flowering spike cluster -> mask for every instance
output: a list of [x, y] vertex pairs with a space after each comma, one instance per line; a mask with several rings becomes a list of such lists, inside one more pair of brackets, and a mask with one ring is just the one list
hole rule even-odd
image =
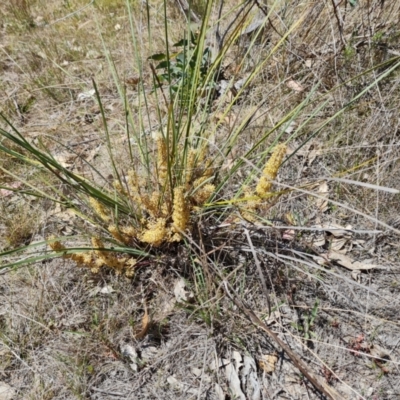
[[100, 269], [104, 265], [115, 270], [117, 274], [121, 274], [125, 267], [126, 258], [118, 258], [114, 252], [104, 250], [104, 245], [100, 238], [92, 237], [92, 246], [95, 248], [94, 253], [97, 257], [95, 261], [95, 265]]
[[[134, 272], [134, 267], [136, 260], [124, 257], [118, 258], [114, 253], [102, 250], [98, 248], [104, 248], [104, 245], [100, 239], [96, 238], [92, 238], [92, 246], [98, 249], [88, 252], [76, 253], [63, 253], [62, 257], [66, 259], [70, 259], [76, 263], [80, 267], [88, 267], [93, 273], [97, 273], [103, 265], [114, 269], [118, 275], [124, 272], [127, 277], [132, 277]], [[69, 250], [58, 241], [54, 241], [49, 244], [52, 249], [57, 252], [63, 252]]]
[[[132, 169], [123, 180], [117, 180], [113, 182], [113, 192], [109, 195], [119, 195], [128, 204], [132, 206], [131, 217], [121, 218], [120, 214], [117, 219], [113, 209], [104, 206], [97, 198], [89, 197], [89, 204], [94, 212], [103, 222], [112, 239], [126, 246], [133, 246], [140, 243], [158, 247], [165, 243], [177, 242], [182, 240], [185, 232], [190, 228], [190, 218], [193, 211], [202, 206], [205, 202], [215, 191], [215, 186], [211, 183], [213, 174], [212, 161], [207, 160], [208, 152], [208, 145], [197, 148], [188, 148], [185, 154], [184, 170], [182, 171], [182, 160], [178, 157], [169, 160], [169, 150], [163, 135], [159, 134], [156, 138], [157, 154], [154, 166], [156, 177], [152, 183], [146, 180], [139, 170]], [[57, 241], [50, 243], [50, 247], [55, 251], [62, 253], [62, 257], [73, 260], [79, 266], [87, 267], [96, 273], [104, 266], [114, 269], [117, 274], [124, 272], [126, 276], [133, 276], [135, 260], [104, 249], [103, 241], [99, 238], [93, 236], [92, 241], [93, 250], [81, 253], [66, 253], [67, 248]], [[175, 168], [170, 174], [168, 168]], [[178, 169], [174, 163], [179, 163]]]
[[[215, 191], [215, 186], [211, 183], [213, 174], [212, 161], [207, 160], [208, 146], [187, 149], [185, 167], [182, 172], [179, 158], [168, 160], [168, 148], [165, 139], [161, 134], [156, 137], [157, 153], [157, 158], [154, 166], [158, 176], [150, 183], [140, 176], [140, 172], [132, 170], [123, 181], [114, 181], [114, 193], [123, 196], [127, 203], [132, 205], [132, 216], [125, 219], [116, 218], [112, 210], [107, 208], [95, 198], [90, 198], [89, 202], [93, 210], [101, 219], [113, 239], [127, 246], [133, 246], [139, 242], [155, 247], [182, 240], [185, 232], [190, 228], [190, 219], [192, 211], [202, 206]], [[124, 273], [132, 277], [136, 260], [113, 252], [106, 249], [102, 240], [96, 237], [91, 238], [93, 250], [81, 253], [68, 253], [66, 248], [58, 241], [53, 241], [50, 245], [54, 251], [62, 253], [62, 257], [73, 260], [79, 266], [90, 268], [94, 272], [98, 272], [103, 265], [112, 268], [118, 274]], [[273, 195], [271, 190], [286, 152], [286, 144], [281, 144], [276, 146], [270, 158], [267, 162], [255, 190], [244, 188], [244, 202], [243, 215], [246, 219], [255, 220], [256, 213], [265, 200]], [[174, 162], [179, 163], [179, 173], [175, 170], [169, 172], [168, 168], [175, 168]]]
[[208, 176], [204, 176], [200, 178], [195, 180], [193, 184], [194, 191], [192, 196], [193, 202], [197, 205], [202, 205], [215, 191], [215, 185], [206, 182], [210, 180]]
[[[183, 184], [178, 184], [175, 176], [169, 177], [168, 170], [168, 149], [163, 134], [158, 134], [155, 138], [157, 149], [157, 157], [156, 164], [158, 189], [149, 194], [140, 192], [138, 185], [138, 179], [135, 172], [128, 176], [129, 193], [136, 193], [135, 197], [131, 195], [131, 200], [136, 203], [144, 218], [141, 219], [139, 228], [128, 235], [154, 247], [158, 247], [164, 243], [182, 240], [182, 234], [190, 225], [190, 215], [195, 206], [200, 206], [215, 192], [215, 186], [210, 183], [213, 170], [208, 163], [204, 162], [209, 147], [205, 146], [201, 149], [189, 148], [187, 152], [185, 167], [180, 179]], [[115, 232], [110, 233], [117, 239]], [[172, 186], [168, 179], [173, 179]], [[119, 229], [120, 233], [125, 231]]]

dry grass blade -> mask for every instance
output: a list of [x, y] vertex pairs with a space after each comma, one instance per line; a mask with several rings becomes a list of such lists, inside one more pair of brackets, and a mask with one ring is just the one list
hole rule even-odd
[[400, 190], [392, 188], [381, 186], [376, 185], [368, 183], [356, 181], [348, 179], [340, 178], [328, 178], [326, 179], [338, 182], [346, 183], [358, 186], [360, 186], [375, 190], [381, 191], [389, 193], [396, 194], [400, 193]]
[[244, 228], [244, 232], [248, 241], [253, 257], [255, 263], [258, 271], [259, 277], [261, 281], [264, 294], [268, 304], [268, 315], [272, 314], [271, 313], [271, 306], [270, 301], [269, 294], [262, 269], [260, 262], [258, 258], [251, 238], [248, 229]]
[[[357, 214], [378, 225], [382, 226], [395, 233], [400, 235], [400, 230], [399, 230], [380, 220], [374, 217], [364, 213], [358, 210], [348, 206], [346, 204], [330, 199], [329, 202], [337, 206], [350, 211], [355, 214]], [[275, 182], [279, 185], [292, 190], [298, 192], [310, 195], [314, 197], [322, 200], [326, 200], [326, 197], [321, 196], [313, 192], [309, 191], [290, 185], [280, 182]]]

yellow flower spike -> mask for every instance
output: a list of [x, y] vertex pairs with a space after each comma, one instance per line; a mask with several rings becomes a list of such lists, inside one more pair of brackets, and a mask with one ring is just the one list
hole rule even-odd
[[138, 178], [135, 170], [132, 169], [132, 170], [128, 172], [128, 176], [127, 181], [129, 190], [129, 194], [132, 200], [138, 204], [139, 205], [141, 204], [141, 200], [139, 187], [140, 187]]
[[185, 169], [185, 183], [187, 187], [190, 183], [194, 172], [194, 168], [196, 159], [196, 149], [190, 148], [188, 153], [187, 158]]
[[251, 188], [245, 187], [243, 189], [244, 193], [244, 197], [245, 203], [243, 207], [240, 211], [241, 216], [248, 221], [255, 222], [256, 222], [257, 218], [256, 214], [255, 213], [260, 204], [261, 204], [262, 200], [258, 195], [254, 195], [250, 189]]
[[[93, 237], [91, 238], [92, 246], [97, 249], [98, 248], [103, 248], [104, 246], [104, 245], [100, 238], [96, 237]], [[101, 252], [101, 250], [95, 250], [96, 254], [97, 253]]]
[[[68, 254], [64, 254], [63, 253], [62, 258], [66, 259], [70, 259], [74, 261], [78, 266], [85, 266], [91, 268], [92, 262], [92, 257], [90, 253], [85, 252], [85, 253]], [[55, 251], [62, 252], [60, 251], [67, 250], [67, 248], [62, 245], [59, 241], [57, 241], [49, 244], [50, 247]]]
[[128, 180], [127, 178], [128, 185], [131, 190], [137, 190], [138, 186], [138, 178], [135, 170], [133, 169], [131, 169], [128, 173]]
[[[117, 274], [121, 273], [125, 266], [125, 262], [124, 259], [120, 259], [113, 253], [108, 251], [102, 250], [94, 250], [95, 254], [98, 258], [94, 261], [94, 268], [99, 269], [103, 264], [110, 268], [114, 269]], [[104, 245], [100, 238], [92, 237], [92, 243], [93, 247], [98, 248], [103, 248]]]
[[125, 241], [123, 237], [120, 233], [117, 226], [115, 225], [110, 225], [108, 228], [108, 230], [113, 237], [120, 242], [122, 242], [124, 243]]
[[94, 269], [98, 272], [100, 268], [104, 265], [104, 261], [102, 259], [98, 258], [97, 257], [93, 263], [93, 269]]
[[127, 194], [127, 192], [123, 187], [120, 181], [116, 180], [113, 183], [114, 188], [122, 195], [126, 196]]
[[183, 186], [178, 187], [174, 188], [173, 215], [172, 213], [173, 228], [176, 233], [180, 233], [186, 229], [189, 221], [190, 215], [190, 211], [188, 203], [185, 198], [185, 192]]
[[149, 200], [149, 207], [147, 210], [152, 217], [154, 218], [159, 217], [160, 211], [160, 192], [156, 191], [154, 191], [151, 195], [150, 199]]
[[154, 222], [148, 224], [148, 229], [143, 232], [140, 236], [139, 239], [143, 242], [150, 244], [155, 247], [160, 246], [166, 238], [167, 234], [166, 223], [166, 218], [159, 218]]
[[160, 203], [159, 205], [160, 197], [160, 193], [158, 192], [153, 192], [150, 196], [144, 193], [141, 197], [141, 204], [146, 212], [155, 220], [158, 216], [159, 218], [160, 210]]
[[104, 222], [109, 222], [111, 219], [109, 215], [108, 216], [108, 211], [99, 201], [94, 198], [90, 198], [89, 200], [90, 204], [95, 211]]
[[71, 254], [71, 257], [70, 257], [78, 266], [84, 264], [84, 259], [85, 261], [84, 255], [82, 253], [79, 253], [75, 254]]
[[[116, 256], [114, 253], [103, 250], [94, 250], [90, 252], [66, 254], [61, 255], [63, 258], [70, 259], [76, 263], [79, 268], [83, 266], [89, 268], [94, 273], [98, 273], [101, 267], [104, 266], [114, 269], [116, 274], [120, 274], [125, 271], [126, 276], [131, 277], [134, 275], [134, 267], [136, 260]], [[52, 249], [56, 251], [68, 250], [58, 241], [49, 244]], [[103, 248], [104, 246], [103, 242], [98, 238], [94, 237], [91, 239], [93, 247], [98, 248]]]
[[199, 162], [203, 162], [205, 159], [207, 155], [208, 157], [209, 151], [209, 144], [207, 143], [203, 145], [199, 153], [199, 159], [198, 157]]
[[[103, 250], [99, 250], [99, 248], [104, 248], [104, 245], [100, 238], [96, 237], [92, 237], [91, 239], [92, 245], [96, 250], [94, 250], [94, 255], [95, 253], [96, 258], [100, 259], [102, 263], [101, 265], [102, 265], [106, 264], [107, 260], [108, 253], [107, 252]], [[96, 266], [100, 264], [97, 261], [96, 259]]]
[[127, 260], [125, 264], [126, 264], [125, 269], [125, 275], [127, 278], [131, 278], [134, 276], [135, 270], [134, 268], [137, 262], [137, 260], [132, 258], [128, 260]]
[[168, 171], [168, 155], [167, 146], [165, 141], [161, 133], [159, 134], [158, 134], [156, 138], [157, 148], [157, 164], [158, 180], [161, 185], [164, 186], [167, 177]]
[[52, 249], [53, 250], [57, 252], [59, 252], [63, 250], [67, 250], [66, 249], [59, 241], [54, 241], [56, 242], [49, 243], [49, 245]]
[[198, 188], [208, 179], [207, 176], [203, 176], [197, 179], [193, 182], [193, 188], [196, 189]]
[[284, 156], [285, 156], [287, 148], [285, 144], [278, 144], [275, 148], [263, 171], [263, 174], [258, 183], [256, 190], [257, 195], [261, 197], [261, 198], [267, 195], [271, 190], [272, 186], [272, 182], [276, 177]]
[[160, 207], [161, 216], [165, 218], [167, 218], [170, 214], [170, 202], [168, 201], [163, 201]]
[[133, 267], [129, 268], [127, 268], [125, 272], [125, 276], [130, 279], [134, 277], [135, 273], [135, 271]]
[[122, 233], [130, 238], [136, 238], [137, 236], [137, 230], [132, 226], [128, 226], [130, 227], [121, 227], [120, 230]]
[[195, 204], [199, 205], [203, 205], [206, 200], [215, 192], [215, 185], [211, 184], [206, 184], [201, 187], [193, 194], [192, 198]]
[[89, 267], [93, 264], [93, 260], [92, 255], [91, 253], [84, 253], [83, 256], [83, 263]]

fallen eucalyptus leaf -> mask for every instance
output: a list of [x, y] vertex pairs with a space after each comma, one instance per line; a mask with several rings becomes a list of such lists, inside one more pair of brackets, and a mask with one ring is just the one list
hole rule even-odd
[[370, 264], [365, 262], [356, 261], [345, 255], [339, 252], [334, 250], [330, 250], [328, 254], [328, 258], [331, 260], [335, 261], [342, 266], [350, 270], [360, 270], [383, 269], [387, 269], [384, 267], [382, 267], [375, 264]]
[[298, 92], [302, 92], [304, 91], [304, 87], [298, 82], [293, 80], [289, 80], [286, 84], [286, 86], [294, 91]]
[[95, 95], [95, 91], [96, 90], [92, 89], [85, 92], [82, 92], [78, 94], [77, 99], [79, 101], [83, 101], [87, 99], [91, 98]]
[[150, 326], [150, 318], [147, 309], [146, 305], [144, 308], [144, 314], [142, 320], [142, 325], [141, 330], [140, 330], [134, 334], [135, 338], [139, 340], [144, 338], [146, 335]]
[[337, 238], [335, 237], [332, 241], [330, 246], [332, 250], [338, 251], [342, 249], [346, 243], [347, 241], [347, 239], [343, 238]]
[[232, 362], [225, 366], [225, 373], [228, 383], [231, 392], [233, 397], [238, 400], [246, 400], [246, 398], [241, 389], [241, 383], [238, 374]]
[[258, 381], [256, 364], [255, 359], [251, 357], [246, 355], [243, 358], [243, 367], [241, 370], [241, 378], [242, 386], [245, 390], [245, 394], [247, 399], [252, 400], [261, 400], [261, 390], [259, 381]]

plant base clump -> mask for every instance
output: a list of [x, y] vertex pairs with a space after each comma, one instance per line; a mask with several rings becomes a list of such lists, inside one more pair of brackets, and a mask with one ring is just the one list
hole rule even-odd
[[[170, 158], [170, 154], [177, 154], [169, 151], [164, 137], [160, 135], [157, 139], [157, 159], [156, 168], [157, 181], [152, 187], [158, 188], [149, 193], [146, 189], [146, 183], [144, 178], [139, 178], [136, 170], [132, 169], [129, 174], [124, 185], [119, 181], [114, 181], [114, 188], [119, 195], [129, 201], [132, 206], [132, 213], [136, 218], [121, 218], [118, 222], [115, 213], [95, 198], [90, 198], [88, 202], [94, 212], [100, 219], [112, 238], [124, 246], [133, 247], [146, 247], [157, 248], [167, 243], [178, 242], [183, 240], [186, 231], [190, 231], [196, 213], [215, 192], [215, 185], [211, 182], [213, 178], [213, 170], [210, 163], [205, 161], [207, 149], [189, 149], [183, 173], [172, 177], [170, 165], [178, 161]], [[137, 260], [118, 254], [106, 249], [102, 240], [97, 237], [92, 237], [93, 251], [78, 253], [68, 253], [66, 248], [58, 241], [53, 241], [50, 245], [55, 252], [64, 252], [63, 257], [70, 259], [96, 273], [104, 266], [111, 268], [118, 274], [125, 273], [127, 277], [132, 277], [134, 273], [134, 267]], [[277, 145], [265, 166], [261, 177], [254, 191], [245, 190], [246, 196], [242, 199], [245, 204], [242, 211], [242, 216], [246, 219], [253, 221], [257, 219], [257, 211], [264, 204], [266, 200], [274, 195], [271, 191], [273, 181], [276, 177], [286, 151], [286, 144]], [[203, 163], [203, 167], [197, 166]]]

